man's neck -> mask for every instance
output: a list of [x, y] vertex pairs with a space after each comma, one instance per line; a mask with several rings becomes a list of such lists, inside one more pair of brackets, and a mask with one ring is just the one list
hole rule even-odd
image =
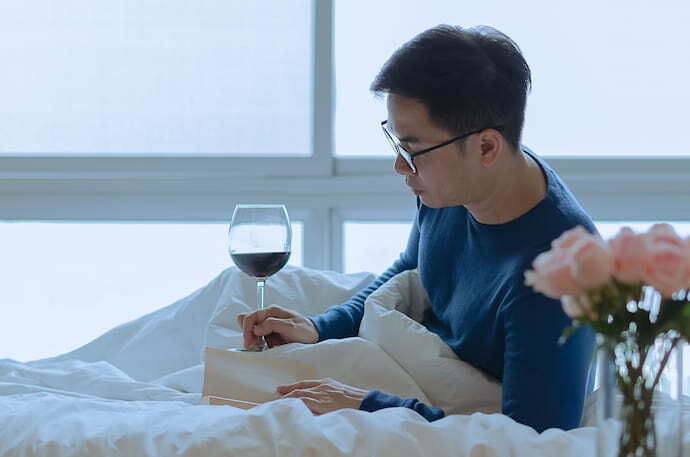
[[544, 198], [546, 191], [546, 182], [541, 168], [537, 162], [526, 153], [520, 151], [516, 155], [507, 157], [505, 161], [499, 165], [493, 180], [493, 184], [481, 200], [465, 206], [479, 223], [493, 225], [506, 223], [523, 215], [533, 208]]

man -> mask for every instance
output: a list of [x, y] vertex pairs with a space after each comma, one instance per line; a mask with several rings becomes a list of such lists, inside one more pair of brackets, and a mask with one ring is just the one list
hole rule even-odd
[[[374, 93], [387, 95], [388, 119], [381, 124], [396, 153], [395, 169], [417, 197], [418, 210], [406, 249], [398, 260], [368, 288], [350, 300], [310, 319], [277, 306], [237, 318], [243, 327], [245, 346], [251, 346], [261, 334], [272, 344], [291, 342], [314, 343], [325, 339], [357, 336], [365, 298], [394, 275], [416, 267], [432, 306], [423, 324], [443, 339], [459, 357], [502, 381], [502, 413], [541, 432], [552, 427], [571, 429], [580, 423], [593, 345], [593, 332], [587, 327], [577, 332], [562, 346], [557, 340], [569, 322], [559, 303], [525, 287], [523, 273], [539, 253], [549, 249], [551, 241], [568, 229], [581, 224], [594, 233], [593, 223], [554, 171], [520, 143], [527, 94], [531, 83], [530, 70], [517, 45], [503, 33], [489, 27], [463, 28], [443, 25], [425, 31], [396, 51], [383, 67], [371, 86]], [[343, 408], [357, 408], [368, 411], [397, 406], [412, 408], [430, 421], [444, 417], [443, 411], [412, 399], [403, 399], [375, 390], [368, 392], [330, 380], [314, 380], [278, 388], [285, 397], [300, 397], [315, 414]]]

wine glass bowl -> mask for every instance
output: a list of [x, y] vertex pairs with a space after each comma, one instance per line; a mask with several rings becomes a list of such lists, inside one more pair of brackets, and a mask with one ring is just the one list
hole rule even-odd
[[[236, 206], [231, 221], [229, 231], [229, 253], [236, 266], [244, 273], [255, 278], [257, 282], [257, 301], [259, 310], [264, 309], [264, 288], [266, 279], [281, 270], [290, 258], [292, 232], [289, 218], [286, 207], [282, 205], [252, 205], [242, 204]], [[262, 336], [256, 346], [247, 350], [261, 351], [268, 347]]]
[[287, 262], [291, 252], [258, 252], [256, 253], [232, 253], [231, 257], [240, 270], [249, 275], [258, 278], [266, 278], [278, 272]]

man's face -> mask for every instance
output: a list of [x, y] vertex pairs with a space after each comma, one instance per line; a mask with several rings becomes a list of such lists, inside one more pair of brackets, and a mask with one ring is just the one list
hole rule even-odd
[[[461, 151], [458, 145], [464, 142], [453, 143], [413, 158], [418, 173], [414, 174], [402, 157], [398, 155], [395, 162], [395, 171], [405, 177], [405, 182], [426, 206], [434, 208], [468, 204], [479, 190], [478, 186], [482, 168], [472, 151], [474, 139], [470, 138], [465, 141], [465, 150]], [[433, 124], [429, 116], [427, 108], [420, 102], [411, 98], [390, 94], [387, 98], [388, 121], [387, 126], [390, 132], [396, 136], [408, 152], [413, 153], [431, 147], [448, 140], [462, 132], [449, 132]]]

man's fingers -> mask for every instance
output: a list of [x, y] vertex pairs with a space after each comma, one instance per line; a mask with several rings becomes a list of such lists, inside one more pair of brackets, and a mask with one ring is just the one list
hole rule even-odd
[[269, 346], [269, 347], [273, 347], [283, 345], [287, 343], [286, 341], [281, 335], [274, 333], [275, 334], [270, 334], [265, 337], [266, 341]]
[[260, 310], [244, 316], [242, 324], [243, 340], [245, 348], [250, 348], [257, 342], [257, 336], [268, 334], [255, 333], [257, 325], [264, 321], [267, 310]]
[[292, 318], [299, 315], [276, 305], [247, 314], [242, 313], [237, 315], [237, 320], [242, 329], [244, 346], [248, 348], [255, 344], [258, 336], [265, 336], [274, 333], [281, 334], [284, 340], [282, 344], [291, 339], [284, 337], [294, 329]]
[[308, 398], [314, 400], [320, 400], [321, 395], [318, 391], [314, 390], [304, 389], [296, 389], [292, 391], [283, 395], [282, 398], [298, 398], [303, 399]]
[[263, 322], [266, 318], [266, 314], [268, 310], [264, 309], [248, 314], [243, 319], [242, 328], [244, 344], [245, 348], [250, 348], [256, 343], [258, 334], [255, 332], [256, 326]]
[[284, 335], [290, 332], [293, 328], [293, 323], [289, 320], [272, 317], [269, 317], [262, 322], [255, 326], [254, 330], [254, 334], [258, 336], [265, 336], [272, 333], [278, 333]]
[[256, 337], [253, 332], [255, 324], [256, 318], [256, 313], [252, 313], [245, 316], [242, 323], [243, 340], [245, 348], [250, 348], [256, 341]]
[[272, 305], [266, 308], [267, 313], [267, 317], [289, 318], [294, 316], [295, 312], [281, 307], [276, 305]]
[[307, 389], [315, 387], [322, 384], [322, 380], [304, 380], [299, 382], [287, 385], [279, 386], [277, 388], [277, 392], [282, 394], [286, 394], [296, 389]]
[[275, 305], [272, 305], [264, 309], [258, 310], [253, 313], [257, 316], [256, 320], [258, 323], [262, 322], [266, 319], [271, 317], [280, 318], [289, 318], [294, 317], [295, 313], [279, 306]]
[[323, 394], [317, 390], [303, 389], [296, 389], [282, 396], [282, 398], [296, 398], [301, 400], [310, 410], [313, 414], [320, 415], [325, 411], [325, 406], [327, 402], [327, 399], [323, 399]]
[[301, 397], [296, 397], [302, 401], [313, 414], [318, 415], [322, 415], [323, 406], [321, 401], [317, 399], [305, 396]]

